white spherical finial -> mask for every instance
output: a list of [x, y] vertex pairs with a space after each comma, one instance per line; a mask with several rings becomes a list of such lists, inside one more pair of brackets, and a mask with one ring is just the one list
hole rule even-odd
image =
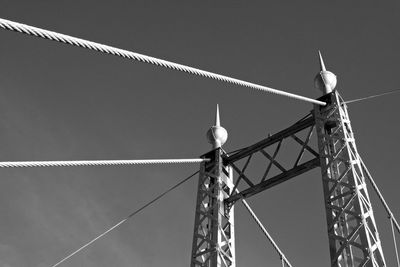
[[221, 126], [220, 125], [219, 108], [217, 104], [217, 107], [215, 121], [215, 125], [210, 128], [207, 132], [207, 139], [210, 144], [212, 144], [213, 148], [218, 148], [222, 146], [227, 140], [228, 136], [226, 129]]
[[337, 82], [337, 79], [335, 74], [331, 72], [326, 70], [324, 62], [321, 54], [318, 50], [319, 54], [320, 66], [321, 70], [316, 76], [314, 80], [315, 86], [316, 88], [320, 90], [325, 94], [327, 94], [333, 91], [336, 86]]
[[209, 143], [212, 144], [212, 145], [214, 149], [217, 148], [221, 147], [226, 141], [228, 137], [228, 133], [227, 133], [226, 129], [220, 126], [212, 126], [207, 132], [207, 138]]

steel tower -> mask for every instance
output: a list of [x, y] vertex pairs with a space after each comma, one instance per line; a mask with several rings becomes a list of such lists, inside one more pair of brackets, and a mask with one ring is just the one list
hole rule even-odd
[[228, 136], [226, 130], [220, 126], [219, 110], [217, 105], [215, 126], [211, 127], [207, 133], [208, 141], [213, 145], [213, 150], [203, 156], [205, 158], [210, 159], [210, 161], [202, 163], [200, 167], [194, 230], [191, 260], [191, 267], [235, 267], [235, 250], [234, 227], [234, 208], [225, 204], [224, 200], [233, 193], [232, 169], [223, 163], [223, 156], [225, 154], [221, 147], [226, 141]]
[[[235, 251], [233, 207], [237, 201], [254, 195], [295, 177], [319, 166], [321, 168], [326, 214], [331, 266], [340, 267], [354, 267], [358, 266], [379, 267], [386, 266], [382, 248], [359, 156], [357, 151], [346, 104], [335, 89], [337, 80], [335, 75], [326, 69], [321, 54], [319, 53], [321, 71], [315, 77], [315, 86], [324, 93], [319, 100], [325, 102], [326, 106], [314, 105], [312, 112], [291, 126], [256, 143], [227, 155], [220, 147], [227, 139], [227, 132], [220, 126], [218, 110], [215, 125], [208, 131], [207, 136], [214, 149], [203, 156], [211, 160], [201, 164], [199, 180], [191, 262], [191, 267], [203, 266], [208, 267], [235, 266]], [[281, 162], [278, 158], [287, 139], [293, 139], [301, 148], [296, 154], [293, 162]], [[254, 171], [250, 173], [252, 159], [257, 155], [266, 160], [266, 170], [257, 177], [254, 177]], [[318, 148], [313, 148], [310, 141], [314, 130], [316, 133]], [[274, 167], [279, 171], [274, 173], [270, 170]], [[308, 161], [305, 158], [304, 154], [308, 154]], [[233, 173], [237, 175], [233, 181]], [[237, 166], [242, 163], [242, 167]]]
[[336, 78], [333, 73], [326, 70], [320, 53], [321, 72], [315, 78], [316, 86], [326, 94], [319, 99], [327, 102], [326, 106], [314, 107], [314, 113], [318, 142], [326, 214], [331, 262], [331, 266], [386, 266], [382, 248], [365, 180], [365, 175], [362, 169], [359, 155], [356, 148], [355, 140], [347, 110], [347, 106], [337, 91], [333, 91], [336, 84]]

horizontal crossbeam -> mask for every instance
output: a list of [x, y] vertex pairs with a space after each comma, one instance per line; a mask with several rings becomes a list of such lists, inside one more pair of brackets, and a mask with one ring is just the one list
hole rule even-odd
[[[234, 189], [241, 188], [240, 193], [233, 192], [224, 202], [228, 205], [232, 205], [237, 201], [241, 199], [247, 198], [304, 173], [316, 167], [320, 166], [320, 161], [319, 154], [310, 146], [310, 140], [316, 123], [312, 112], [291, 126], [248, 147], [242, 149], [232, 154], [228, 154], [224, 155], [224, 164], [232, 166], [233, 170], [239, 175], [234, 182], [235, 186]], [[281, 147], [286, 145], [290, 145], [290, 150], [293, 151], [292, 147], [297, 145], [300, 150], [289, 165], [291, 167], [285, 167], [292, 156], [283, 157], [285, 162], [279, 161], [283, 158], [278, 156], [279, 153], [283, 154]], [[261, 156], [261, 159], [265, 161], [265, 171], [261, 174], [254, 177], [254, 172], [250, 172], [253, 166], [251, 162], [256, 154]], [[241, 169], [238, 167], [239, 161], [245, 161], [244, 165]], [[285, 141], [287, 139], [293, 139], [294, 143], [290, 144]], [[256, 166], [256, 172], [263, 168], [263, 166]], [[308, 159], [303, 158], [305, 153], [309, 155]], [[301, 132], [306, 133], [304, 137], [300, 138], [299, 136], [303, 136]], [[270, 168], [276, 168], [275, 174]], [[273, 150], [269, 154], [266, 149]]]
[[239, 160], [246, 157], [267, 147], [272, 145], [277, 142], [283, 139], [291, 136], [294, 134], [315, 124], [314, 116], [308, 116], [308, 117], [279, 132], [250, 146], [242, 149], [234, 154], [227, 156], [225, 156], [224, 161], [225, 164], [229, 164]]
[[320, 166], [319, 158], [315, 158], [287, 171], [273, 177], [260, 183], [255, 185], [232, 196], [225, 200], [226, 203], [233, 203], [243, 198], [247, 198], [258, 193], [277, 185], [288, 180], [308, 171], [316, 167]]

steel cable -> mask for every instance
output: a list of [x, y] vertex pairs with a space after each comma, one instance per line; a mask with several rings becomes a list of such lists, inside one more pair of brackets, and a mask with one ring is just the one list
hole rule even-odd
[[395, 252], [397, 263], [397, 267], [400, 267], [400, 263], [398, 251], [397, 247], [397, 243], [396, 239], [395, 234], [393, 223], [393, 222], [392, 218], [388, 218], [390, 219], [392, 233], [392, 237], [393, 239]]
[[286, 92], [268, 87], [252, 83], [227, 76], [207, 71], [168, 61], [133, 52], [94, 42], [47, 30], [0, 18], [0, 27], [4, 29], [42, 38], [59, 42], [92, 50], [138, 61], [155, 65], [196, 75], [221, 81], [245, 87], [259, 90], [300, 100], [320, 105], [326, 105], [326, 103], [321, 101]]
[[33, 167], [58, 167], [81, 166], [101, 166], [124, 165], [132, 165], [155, 164], [168, 164], [191, 163], [200, 163], [209, 160], [207, 159], [149, 159], [145, 160], [89, 160], [67, 161], [32, 161], [10, 162], [0, 162], [0, 168], [10, 168]]
[[369, 171], [366, 166], [361, 157], [359, 157], [360, 161], [361, 164], [363, 169], [367, 175], [366, 176], [370, 182], [375, 192], [383, 205], [385, 209], [388, 214], [388, 216], [393, 222], [399, 234], [400, 232], [400, 227], [397, 221], [388, 205], [383, 197], [383, 196]]
[[[278, 246], [261, 222], [258, 218], [245, 199], [241, 199], [241, 200], [243, 204], [254, 220], [267, 238], [274, 248], [279, 255], [282, 262], [282, 265], [283, 267], [285, 262], [287, 266], [292, 267], [292, 266], [282, 251]], [[236, 188], [236, 192], [239, 193], [241, 192], [239, 192]]]
[[400, 227], [397, 221], [388, 205], [385, 200], [377, 185], [372, 177], [372, 176], [366, 166], [361, 157], [359, 157], [360, 161], [361, 164], [363, 169], [367, 175], [366, 176], [370, 182], [375, 192], [383, 205], [385, 209], [388, 214], [388, 217], [390, 221], [392, 233], [392, 237], [393, 239], [395, 252], [396, 254], [397, 266], [400, 267], [399, 256], [398, 254], [397, 243], [394, 229], [395, 227], [399, 234], [400, 232]]
[[366, 100], [378, 97], [392, 94], [397, 93], [399, 93], [400, 91], [400, 89], [396, 89], [398, 90], [394, 90], [386, 92], [379, 94], [369, 96], [365, 97], [352, 100], [346, 101], [345, 102], [346, 104], [353, 103]]
[[96, 241], [104, 236], [121, 225], [140, 212], [158, 200], [190, 179], [198, 173], [200, 172], [196, 170], [196, 172], [192, 174], [167, 190], [135, 211], [130, 214], [122, 220], [107, 230], [82, 246], [78, 249], [74, 251], [67, 256], [62, 259], [55, 264], [50, 267], [55, 267], [59, 265], [67, 260], [76, 254], [92, 244]]

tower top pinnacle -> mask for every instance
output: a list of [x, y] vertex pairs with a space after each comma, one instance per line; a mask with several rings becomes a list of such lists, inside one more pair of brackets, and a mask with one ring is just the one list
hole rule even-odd
[[327, 70], [326, 69], [322, 56], [320, 51], [318, 51], [320, 67], [320, 71], [316, 76], [314, 80], [315, 87], [323, 92], [324, 95], [329, 93], [333, 91], [335, 88], [337, 83], [337, 79], [335, 74]]
[[216, 109], [215, 122], [215, 126], [220, 126], [220, 119], [219, 110], [219, 106], [217, 103]]
[[326, 71], [326, 68], [321, 54], [320, 50], [318, 50], [319, 58], [320, 66], [320, 70], [322, 71]]
[[215, 121], [215, 125], [210, 128], [207, 132], [207, 139], [210, 144], [212, 144], [213, 148], [213, 149], [221, 147], [226, 141], [228, 137], [228, 134], [225, 128], [223, 128], [220, 124], [219, 105], [217, 104], [216, 108]]

